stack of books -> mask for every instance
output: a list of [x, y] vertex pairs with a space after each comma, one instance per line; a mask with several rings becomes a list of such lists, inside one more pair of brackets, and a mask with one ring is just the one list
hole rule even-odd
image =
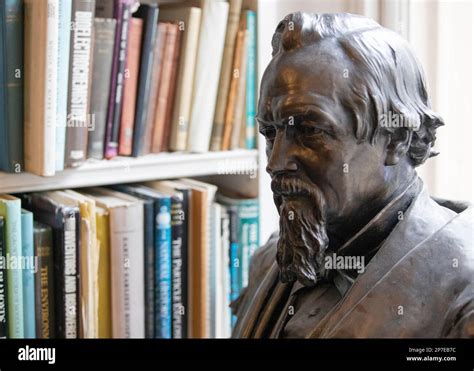
[[117, 156], [136, 156], [171, 151], [203, 152], [255, 148], [256, 62], [256, 16], [254, 11], [242, 8], [242, 0], [204, 0], [158, 5], [140, 3], [134, 0], [0, 0], [0, 90], [0, 170], [19, 173], [25, 171], [44, 176], [52, 176], [58, 171], [79, 166], [89, 158], [111, 159]]
[[223, 338], [230, 337], [233, 321], [229, 305], [247, 284], [250, 258], [259, 244], [257, 199], [250, 199], [192, 178], [128, 185], [42, 192], [0, 196], [0, 338]]

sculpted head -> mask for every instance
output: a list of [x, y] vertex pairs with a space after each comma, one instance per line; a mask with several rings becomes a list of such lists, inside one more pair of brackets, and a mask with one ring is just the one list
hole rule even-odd
[[262, 78], [257, 118], [260, 132], [266, 137], [267, 170], [271, 177], [274, 200], [280, 215], [280, 235], [277, 258], [283, 282], [298, 280], [305, 285], [312, 285], [316, 282], [324, 251], [354, 233], [390, 201], [394, 194], [405, 188], [415, 177], [415, 168], [437, 153], [433, 151], [436, 129], [443, 124], [442, 119], [431, 110], [422, 68], [405, 40], [395, 33], [364, 17], [347, 14], [313, 14], [295, 13], [287, 16], [278, 26], [272, 40], [273, 57]]

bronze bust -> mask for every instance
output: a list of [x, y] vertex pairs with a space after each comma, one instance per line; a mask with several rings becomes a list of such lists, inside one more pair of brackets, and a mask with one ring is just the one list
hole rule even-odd
[[474, 284], [473, 209], [462, 203], [431, 198], [415, 169], [436, 153], [433, 149], [437, 129], [444, 122], [430, 107], [423, 71], [407, 42], [395, 33], [364, 17], [348, 14], [307, 14], [298, 12], [288, 15], [278, 26], [272, 40], [273, 57], [262, 78], [257, 117], [260, 133], [266, 138], [267, 170], [271, 177], [274, 200], [280, 216], [280, 228], [254, 256], [251, 263], [249, 285], [232, 305], [238, 319], [232, 337], [257, 338], [401, 338], [474, 337]]

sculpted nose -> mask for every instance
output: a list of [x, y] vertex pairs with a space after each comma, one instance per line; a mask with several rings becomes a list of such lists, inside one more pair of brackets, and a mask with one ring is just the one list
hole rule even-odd
[[292, 140], [288, 138], [284, 131], [280, 131], [276, 134], [272, 149], [268, 155], [268, 162], [266, 170], [271, 176], [277, 175], [278, 173], [293, 172], [298, 169], [297, 164], [295, 157], [297, 149], [296, 146]]

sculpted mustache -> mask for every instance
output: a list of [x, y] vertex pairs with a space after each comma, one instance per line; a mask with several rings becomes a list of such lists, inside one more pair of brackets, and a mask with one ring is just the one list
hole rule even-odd
[[313, 192], [313, 187], [307, 184], [303, 181], [297, 178], [274, 178], [271, 183], [271, 188], [274, 193], [278, 195], [285, 196], [292, 196], [297, 195], [310, 196]]

